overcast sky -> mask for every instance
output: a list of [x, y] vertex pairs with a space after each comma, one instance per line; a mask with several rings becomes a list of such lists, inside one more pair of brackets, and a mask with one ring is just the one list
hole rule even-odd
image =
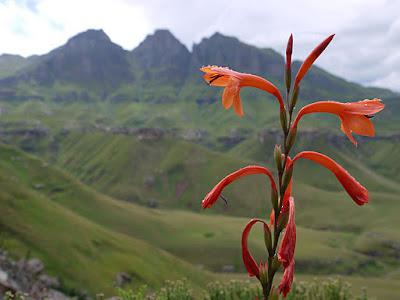
[[333, 1], [311, 0], [158, 0], [0, 0], [0, 53], [9, 53], [25, 55], [42, 54], [66, 42], [69, 37], [90, 28], [103, 29], [114, 42], [129, 50], [138, 45], [147, 35], [159, 28], [167, 28], [189, 48], [195, 43], [217, 31], [227, 35], [235, 36], [245, 42], [262, 47], [271, 47], [283, 53], [288, 36], [292, 31], [294, 35], [294, 58], [303, 59], [314, 46], [329, 34], [336, 33], [335, 38], [324, 54], [318, 61], [319, 65], [347, 79], [369, 85], [386, 87], [400, 92], [400, 0], [337, 0]]

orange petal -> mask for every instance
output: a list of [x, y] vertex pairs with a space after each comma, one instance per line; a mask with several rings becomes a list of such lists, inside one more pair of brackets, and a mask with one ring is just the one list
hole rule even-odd
[[329, 170], [333, 173], [344, 188], [351, 197], [358, 205], [362, 205], [368, 202], [369, 197], [367, 189], [363, 186], [353, 177], [341, 166], [332, 159], [327, 156], [317, 152], [311, 151], [304, 151], [297, 154], [293, 160], [293, 162], [297, 161], [298, 159], [303, 158], [310, 160], [323, 166]]
[[342, 117], [340, 117], [341, 121], [341, 129], [342, 131], [349, 139], [355, 146], [357, 146], [357, 142], [356, 141], [352, 135], [350, 128], [347, 126], [346, 125], [346, 124]]
[[223, 87], [227, 85], [229, 81], [229, 77], [227, 76], [220, 75], [213, 73], [208, 73], [203, 76], [204, 79], [209, 85], [214, 86], [218, 86]]
[[295, 213], [294, 198], [290, 196], [288, 203], [289, 217], [287, 225], [285, 230], [285, 234], [282, 240], [278, 255], [279, 260], [280, 260], [285, 268], [287, 268], [293, 259], [295, 250], [296, 242], [296, 236]]
[[344, 103], [344, 104], [343, 108], [345, 112], [350, 112], [354, 114], [365, 115], [372, 115], [377, 113], [384, 109], [385, 105], [381, 102], [381, 99], [375, 98], [373, 99], [367, 99], [360, 101], [356, 102]]
[[259, 268], [253, 257], [250, 253], [248, 249], [248, 236], [253, 226], [258, 222], [265, 224], [263, 225], [268, 227], [268, 226], [263, 220], [257, 219], [251, 219], [243, 231], [242, 236], [242, 255], [243, 261], [249, 276], [251, 277], [255, 276], [259, 279], [259, 272], [260, 274]]
[[234, 108], [236, 113], [239, 117], [243, 117], [244, 114], [242, 105], [239, 92], [235, 95], [234, 102]]
[[343, 118], [342, 118], [344, 126], [348, 128], [350, 131], [355, 133], [356, 134], [366, 136], [371, 136], [371, 137], [375, 135], [375, 132], [373, 124], [370, 119], [363, 115], [343, 114]]
[[292, 260], [288, 267], [285, 268], [284, 273], [282, 277], [281, 281], [279, 285], [279, 292], [284, 295], [282, 296], [285, 298], [290, 291], [292, 286], [294, 275], [294, 270], [295, 262], [296, 261]]
[[311, 67], [312, 65], [315, 61], [326, 48], [334, 37], [334, 35], [331, 35], [322, 42], [315, 48], [314, 49], [305, 60], [301, 66], [296, 76], [294, 86], [297, 87], [299, 86], [300, 82]]
[[264, 174], [269, 177], [271, 189], [276, 189], [276, 185], [272, 174], [269, 169], [261, 166], [252, 166], [248, 166], [240, 169], [228, 175], [219, 182], [205, 197], [202, 202], [202, 208], [210, 208], [217, 200], [220, 196], [224, 188], [231, 183], [236, 180], [244, 176], [256, 174]]
[[211, 66], [205, 66], [199, 69], [205, 73], [204, 78], [207, 83], [213, 86], [227, 86], [230, 84], [230, 80], [236, 80], [239, 87], [240, 86], [249, 86], [261, 89], [275, 96], [278, 101], [280, 106], [280, 110], [284, 110], [284, 106], [283, 99], [278, 88], [273, 84], [267, 80], [261, 77], [254, 75], [245, 73], [241, 73], [230, 69], [225, 67]]
[[223, 92], [222, 99], [222, 104], [225, 109], [229, 109], [232, 106], [234, 99], [236, 91], [236, 89], [235, 88], [231, 86], [227, 86], [224, 90]]

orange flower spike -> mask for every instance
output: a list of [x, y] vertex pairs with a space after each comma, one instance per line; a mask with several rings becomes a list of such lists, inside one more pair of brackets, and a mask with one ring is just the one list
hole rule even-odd
[[204, 74], [204, 79], [210, 86], [216, 86], [225, 87], [222, 98], [222, 103], [225, 109], [229, 109], [233, 104], [236, 114], [242, 117], [244, 114], [240, 97], [240, 91], [241, 87], [254, 87], [265, 91], [270, 94], [274, 95], [277, 99], [279, 103], [281, 112], [285, 109], [284, 106], [283, 99], [277, 87], [266, 79], [255, 75], [238, 72], [225, 67], [211, 66], [206, 66], [199, 69], [206, 74]]
[[335, 34], [331, 35], [318, 45], [308, 56], [303, 63], [299, 69], [295, 78], [294, 87], [295, 89], [299, 87], [300, 82], [309, 70], [314, 62], [319, 57], [329, 44], [332, 40], [334, 36], [334, 35]]
[[293, 163], [302, 158], [310, 160], [323, 166], [328, 169], [336, 176], [338, 180], [356, 204], [361, 205], [368, 203], [369, 197], [367, 189], [363, 186], [353, 177], [341, 166], [332, 159], [327, 156], [317, 152], [311, 151], [304, 151], [297, 154], [293, 159]]
[[[259, 280], [260, 278], [260, 267], [259, 267], [250, 253], [248, 249], [248, 236], [252, 228], [257, 222], [261, 222], [265, 226], [269, 227], [268, 226], [263, 220], [257, 219], [251, 219], [248, 223], [243, 231], [242, 236], [242, 255], [243, 261], [249, 276], [252, 277], [256, 276]], [[266, 268], [266, 264], [265, 266], [261, 265]]]
[[328, 113], [337, 115], [341, 121], [341, 129], [343, 131], [353, 144], [357, 145], [357, 142], [353, 139], [352, 133], [365, 136], [374, 136], [375, 133], [373, 124], [370, 119], [375, 114], [384, 109], [384, 105], [380, 99], [375, 98], [371, 100], [366, 99], [362, 101], [345, 103], [332, 101], [321, 101], [309, 104], [305, 106], [300, 110], [293, 123], [293, 128], [297, 127], [299, 121], [304, 115], [312, 113]]
[[236, 180], [244, 176], [252, 175], [257, 174], [263, 174], [267, 175], [270, 181], [271, 190], [272, 189], [276, 190], [276, 185], [271, 171], [267, 168], [260, 166], [247, 166], [236, 171], [228, 175], [219, 182], [205, 197], [202, 202], [202, 206], [205, 210], [205, 208], [210, 208], [217, 200], [220, 196], [224, 188], [231, 183]]

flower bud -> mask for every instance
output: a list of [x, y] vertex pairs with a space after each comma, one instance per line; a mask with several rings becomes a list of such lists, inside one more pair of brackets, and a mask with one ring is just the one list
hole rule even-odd
[[285, 109], [284, 109], [280, 111], [280, 118], [281, 126], [285, 134], [286, 134], [288, 130], [287, 119], [287, 114]]
[[277, 255], [275, 255], [272, 261], [271, 268], [271, 273], [274, 274], [278, 271], [281, 266], [281, 263], [278, 258]]
[[290, 106], [289, 110], [290, 114], [292, 113], [297, 103], [298, 99], [298, 98], [300, 87], [295, 87], [293, 91], [292, 97], [290, 102]]
[[278, 202], [279, 198], [278, 193], [276, 187], [275, 189], [271, 189], [271, 203], [274, 210], [276, 213], [278, 210]]
[[293, 145], [295, 141], [297, 132], [297, 127], [292, 127], [287, 137], [286, 144], [286, 151], [289, 152]]
[[286, 56], [285, 75], [285, 80], [287, 92], [289, 93], [291, 84], [291, 61], [293, 45], [293, 35], [291, 34], [288, 41], [286, 51]]
[[293, 170], [293, 164], [289, 164], [286, 168], [283, 174], [282, 183], [282, 187], [281, 185], [282, 190], [282, 194], [283, 192], [283, 195], [286, 190], [288, 185], [292, 178]]
[[268, 282], [268, 272], [267, 265], [265, 265], [262, 263], [260, 263], [259, 270], [259, 279], [263, 287], [267, 286]]
[[281, 214], [279, 215], [278, 222], [278, 232], [281, 232], [286, 226], [288, 222], [289, 216], [289, 212], [287, 211], [281, 211]]
[[283, 170], [282, 163], [282, 153], [281, 146], [279, 145], [275, 145], [274, 152], [274, 157], [277, 168], [279, 173], [281, 174]]
[[269, 225], [264, 224], [264, 237], [265, 245], [267, 249], [270, 256], [273, 255], [272, 243], [271, 232], [268, 226]]

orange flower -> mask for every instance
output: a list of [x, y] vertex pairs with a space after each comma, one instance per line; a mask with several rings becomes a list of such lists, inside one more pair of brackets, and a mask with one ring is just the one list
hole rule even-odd
[[248, 249], [248, 236], [253, 226], [254, 225], [258, 222], [264, 223], [263, 224], [263, 226], [268, 228], [268, 225], [263, 220], [257, 219], [251, 219], [248, 223], [243, 231], [242, 236], [242, 255], [243, 261], [249, 276], [252, 277], [256, 276], [259, 280], [260, 278], [260, 269], [263, 268], [267, 268], [267, 264], [263, 265], [261, 262], [258, 266], [254, 259], [250, 253]]
[[204, 79], [209, 85], [216, 86], [225, 87], [222, 98], [222, 103], [226, 110], [228, 109], [233, 105], [237, 115], [242, 116], [244, 115], [240, 97], [240, 87], [254, 87], [265, 91], [273, 95], [278, 99], [281, 111], [285, 109], [284, 106], [282, 97], [276, 86], [267, 80], [261, 77], [255, 75], [237, 72], [225, 67], [211, 66], [206, 66], [199, 69], [204, 72]]
[[285, 232], [278, 255], [278, 257], [284, 267], [287, 268], [292, 261], [294, 257], [295, 248], [296, 244], [296, 232], [295, 217], [295, 213], [294, 198], [290, 196], [288, 203], [289, 214], [288, 223], [286, 227]]
[[269, 169], [261, 166], [247, 166], [236, 171], [228, 175], [219, 182], [206, 196], [202, 202], [203, 208], [210, 208], [217, 200], [220, 196], [224, 188], [231, 183], [241, 177], [249, 175], [258, 174], [264, 174], [268, 176], [270, 181], [271, 189], [276, 191], [276, 185], [272, 174]]
[[294, 164], [298, 159], [302, 158], [310, 160], [319, 164], [330, 170], [337, 178], [341, 184], [353, 200], [359, 205], [363, 205], [368, 202], [369, 197], [367, 189], [363, 186], [353, 177], [341, 166], [332, 159], [327, 156], [317, 152], [311, 151], [304, 151], [299, 153], [294, 157], [293, 162]]
[[284, 298], [286, 298], [287, 294], [290, 292], [293, 281], [294, 273], [294, 268], [295, 262], [296, 261], [292, 260], [287, 268], [285, 268], [284, 273], [279, 286], [279, 290], [282, 295], [283, 293]]
[[311, 67], [312, 65], [315, 61], [326, 48], [334, 37], [334, 33], [333, 35], [331, 35], [318, 45], [309, 55], [305, 60], [299, 69], [297, 74], [295, 78], [294, 89], [298, 88], [300, 82], [306, 74]]
[[305, 106], [300, 110], [293, 123], [293, 128], [296, 128], [299, 121], [303, 115], [314, 113], [329, 113], [337, 115], [341, 121], [341, 128], [352, 143], [357, 144], [352, 135], [352, 133], [365, 136], [374, 136], [375, 133], [373, 124], [370, 119], [375, 114], [384, 109], [384, 105], [380, 99], [375, 98], [371, 100], [366, 99], [366, 100], [355, 102], [344, 103], [332, 101], [321, 101], [309, 104]]

